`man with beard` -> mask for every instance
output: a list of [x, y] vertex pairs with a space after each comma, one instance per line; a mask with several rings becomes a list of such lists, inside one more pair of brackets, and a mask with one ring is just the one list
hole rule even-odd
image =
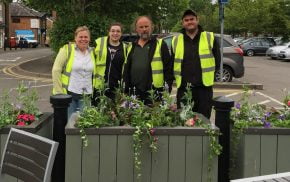
[[177, 104], [179, 108], [186, 98], [183, 97], [188, 84], [192, 94], [194, 104], [193, 111], [200, 113], [209, 118], [210, 118], [212, 106], [213, 89], [215, 70], [218, 70], [220, 63], [220, 48], [217, 41], [214, 37], [214, 33], [204, 31], [199, 24], [199, 20], [196, 13], [191, 10], [186, 10], [182, 17], [182, 27], [183, 25], [182, 33], [172, 39], [172, 57], [174, 60], [174, 76], [176, 81], [176, 85], [178, 89], [177, 94]]
[[173, 77], [172, 69], [172, 65], [170, 61], [170, 56], [169, 51], [165, 42], [152, 37], [153, 25], [152, 20], [147, 16], [139, 16], [135, 21], [135, 30], [137, 33], [139, 38], [128, 47], [128, 57], [125, 65], [124, 74], [125, 90], [131, 95], [135, 95], [147, 105], [151, 103], [150, 95], [148, 91], [153, 90], [155, 91], [156, 100], [160, 99], [160, 95], [166, 82], [171, 89]]

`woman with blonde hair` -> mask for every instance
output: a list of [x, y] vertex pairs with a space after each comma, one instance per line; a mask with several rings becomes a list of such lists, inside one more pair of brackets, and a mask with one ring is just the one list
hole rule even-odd
[[59, 51], [56, 58], [52, 69], [53, 89], [53, 94], [68, 94], [72, 96], [72, 102], [68, 109], [68, 118], [70, 118], [71, 114], [83, 108], [83, 95], [87, 95], [92, 96], [95, 82], [96, 72], [95, 60], [94, 51], [89, 45], [90, 41], [90, 33], [89, 29], [85, 26], [81, 26], [76, 29], [74, 39], [75, 37], [75, 42], [64, 45]]

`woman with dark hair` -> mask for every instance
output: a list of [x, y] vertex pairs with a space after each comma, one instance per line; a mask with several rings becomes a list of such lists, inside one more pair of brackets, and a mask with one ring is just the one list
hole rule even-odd
[[[122, 77], [123, 66], [126, 58], [126, 44], [120, 41], [122, 35], [122, 31], [123, 27], [120, 23], [112, 23], [109, 28], [108, 32], [108, 36], [98, 38], [96, 41], [96, 46], [95, 50], [96, 58], [96, 69], [97, 73], [96, 88], [96, 93], [98, 93], [98, 90], [106, 88], [105, 91], [105, 95], [114, 100], [115, 96], [115, 91], [120, 85]], [[94, 106], [96, 104], [93, 102]]]

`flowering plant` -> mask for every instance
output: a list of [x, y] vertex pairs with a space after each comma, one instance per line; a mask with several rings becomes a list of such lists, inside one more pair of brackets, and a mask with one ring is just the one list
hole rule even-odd
[[246, 128], [253, 127], [259, 127], [268, 128], [279, 127], [290, 128], [290, 109], [289, 111], [290, 103], [290, 96], [289, 91], [287, 94], [285, 89], [284, 92], [286, 93], [283, 100], [284, 103], [283, 108], [279, 110], [272, 107], [268, 108], [264, 105], [259, 104], [255, 103], [250, 103], [249, 99], [251, 95], [255, 96], [255, 92], [251, 93], [246, 87], [242, 96], [242, 97], [235, 105], [231, 112], [231, 117], [233, 125], [232, 130], [231, 142], [232, 146], [232, 154], [231, 161], [232, 165], [231, 170], [235, 169], [235, 162], [237, 155], [237, 150], [240, 139]]
[[253, 126], [269, 128], [272, 127], [285, 127], [289, 128], [290, 126], [290, 113], [289, 109], [290, 103], [290, 95], [289, 93], [284, 96], [284, 104], [283, 109], [279, 110], [272, 107], [268, 108], [264, 105], [257, 104], [255, 103], [251, 103], [249, 102], [249, 98], [251, 94], [249, 90], [246, 89], [243, 94], [242, 98], [241, 99], [238, 103], [236, 103], [234, 108], [233, 108], [231, 113], [231, 117], [234, 122], [234, 124], [235, 128], [239, 128], [243, 129], [249, 127], [253, 127]]
[[[206, 131], [210, 137], [210, 141], [209, 160], [211, 161], [215, 155], [219, 155], [221, 151], [221, 147], [216, 139], [218, 135], [217, 131], [198, 114], [192, 111], [193, 104], [190, 90], [185, 95], [187, 102], [178, 109], [174, 99], [172, 98], [167, 90], [161, 93], [157, 93], [153, 90], [149, 91], [151, 105], [146, 105], [137, 98], [135, 94], [129, 95], [125, 94], [120, 87], [115, 93], [115, 100], [113, 101], [106, 97], [103, 91], [100, 91], [98, 98], [97, 106], [91, 106], [90, 103], [85, 101], [85, 106], [83, 111], [79, 114], [79, 118], [77, 120], [76, 126], [80, 128], [81, 135], [84, 145], [87, 146], [88, 142], [85, 132], [85, 128], [93, 127], [112, 126], [130, 126], [135, 128], [133, 135], [134, 161], [137, 177], [141, 177], [141, 171], [140, 171], [142, 162], [140, 158], [141, 154], [141, 149], [144, 144], [148, 145], [152, 152], [157, 150], [158, 137], [156, 135], [156, 127], [165, 126], [170, 126], [172, 127], [177, 126], [200, 127], [206, 128]], [[162, 96], [160, 100], [156, 98], [156, 95]], [[209, 172], [211, 169], [211, 162], [209, 162]]]
[[[38, 95], [35, 89], [30, 88], [30, 86], [25, 86], [23, 82], [21, 82], [16, 89], [12, 89], [9, 91], [3, 91], [2, 98], [0, 101], [0, 128], [4, 127], [8, 125], [16, 125], [21, 126], [28, 125], [37, 120], [39, 115], [41, 114], [37, 106], [36, 107], [36, 103], [38, 99]], [[12, 98], [16, 98], [17, 99], [12, 99]]]
[[35, 116], [32, 114], [19, 114], [17, 117], [16, 125], [21, 126], [30, 125], [34, 120], [35, 122]]

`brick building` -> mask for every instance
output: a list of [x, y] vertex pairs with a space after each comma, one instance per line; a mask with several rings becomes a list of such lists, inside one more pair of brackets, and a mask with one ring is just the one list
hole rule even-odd
[[46, 28], [46, 14], [44, 13], [39, 12], [28, 7], [20, 3], [15, 2], [10, 4], [10, 13], [11, 17], [9, 26], [9, 30], [10, 36], [16, 36], [16, 30], [31, 30], [34, 34], [34, 39], [37, 40], [42, 46], [45, 42]]

